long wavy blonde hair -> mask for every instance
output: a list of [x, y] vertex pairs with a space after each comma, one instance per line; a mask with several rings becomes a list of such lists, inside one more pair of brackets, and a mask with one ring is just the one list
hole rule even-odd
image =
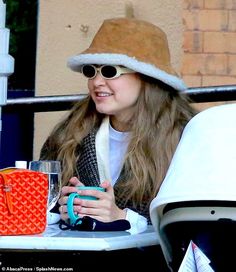
[[[195, 110], [191, 107], [190, 100], [183, 94], [159, 81], [145, 76], [141, 76], [142, 84], [142, 88], [139, 99], [136, 104], [134, 115], [130, 123], [130, 131], [131, 137], [124, 164], [124, 171], [126, 179], [122, 184], [122, 190], [126, 198], [132, 200], [135, 204], [145, 199], [151, 199], [155, 197], [164, 178], [177, 145], [180, 139], [183, 129], [186, 124], [195, 114]], [[98, 129], [105, 115], [97, 112], [93, 101], [89, 95], [83, 100], [78, 102], [72, 109], [68, 116], [57, 125], [50, 135], [41, 151], [41, 159], [56, 159], [62, 161], [63, 175], [63, 184], [67, 184], [69, 180], [75, 173], [78, 150], [83, 140], [93, 129]]]

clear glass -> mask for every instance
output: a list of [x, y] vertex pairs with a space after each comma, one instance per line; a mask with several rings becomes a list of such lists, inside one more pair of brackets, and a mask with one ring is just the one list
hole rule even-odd
[[30, 161], [29, 164], [29, 169], [32, 170], [42, 172], [48, 174], [49, 187], [47, 211], [50, 212], [50, 211], [56, 204], [59, 198], [61, 189], [61, 166], [60, 161], [44, 160], [40, 160], [38, 161]]

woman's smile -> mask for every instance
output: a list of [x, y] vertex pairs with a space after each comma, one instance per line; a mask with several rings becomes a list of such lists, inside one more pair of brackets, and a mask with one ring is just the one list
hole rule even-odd
[[95, 92], [96, 97], [108, 97], [114, 94], [111, 93], [105, 92], [104, 92]]

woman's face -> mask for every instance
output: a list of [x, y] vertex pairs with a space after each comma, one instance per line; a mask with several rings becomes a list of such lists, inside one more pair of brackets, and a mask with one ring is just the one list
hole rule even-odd
[[91, 96], [96, 106], [97, 111], [104, 114], [112, 115], [121, 120], [125, 120], [129, 119], [132, 115], [134, 107], [140, 94], [141, 88], [141, 80], [138, 74], [134, 73], [124, 74], [117, 78], [111, 79], [105, 79], [101, 77], [100, 73], [97, 73], [96, 77], [88, 80], [88, 88]]

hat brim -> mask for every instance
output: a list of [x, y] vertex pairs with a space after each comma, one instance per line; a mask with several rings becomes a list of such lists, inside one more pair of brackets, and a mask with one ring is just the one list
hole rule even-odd
[[67, 63], [68, 67], [77, 72], [81, 72], [81, 67], [85, 64], [95, 64], [102, 65], [106, 64], [115, 65], [121, 65], [133, 70], [137, 72], [151, 77], [159, 80], [179, 91], [183, 91], [187, 89], [187, 87], [182, 79], [172, 74], [170, 74], [164, 71], [166, 67], [163, 67], [163, 70], [153, 65], [140, 61], [136, 59], [123, 54], [103, 53], [96, 53], [92, 54], [82, 54], [70, 57]]

